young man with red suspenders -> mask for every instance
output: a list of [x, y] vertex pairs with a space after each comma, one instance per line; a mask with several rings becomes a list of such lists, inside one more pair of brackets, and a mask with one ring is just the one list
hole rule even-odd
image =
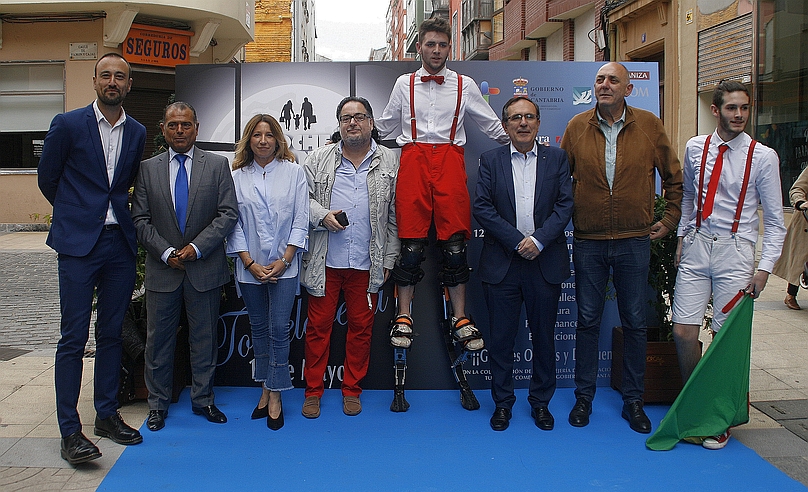
[[466, 256], [466, 241], [471, 237], [470, 201], [467, 185], [463, 149], [466, 139], [464, 119], [470, 117], [480, 130], [501, 144], [510, 142], [497, 115], [485, 100], [474, 80], [446, 68], [446, 61], [451, 51], [451, 29], [446, 19], [432, 18], [421, 23], [417, 46], [423, 66], [414, 73], [403, 75], [396, 81], [388, 103], [376, 125], [383, 138], [395, 137], [402, 150], [400, 171], [396, 195], [396, 212], [402, 249], [392, 275], [398, 287], [398, 314], [391, 332], [391, 343], [394, 347], [409, 348], [412, 336], [412, 319], [410, 315], [410, 304], [416, 283], [422, 279], [424, 273], [420, 266], [433, 216], [444, 264], [439, 275], [440, 282], [448, 288], [454, 315], [452, 327], [454, 338], [468, 350], [477, 351], [485, 347], [481, 335], [467, 315], [465, 307], [465, 284], [469, 279], [469, 269]]
[[[687, 143], [683, 163], [683, 186], [682, 217], [678, 229], [679, 243], [677, 251], [678, 270], [673, 307], [674, 334], [682, 377], [686, 381], [701, 358], [698, 336], [708, 301], [712, 295], [715, 309], [711, 329], [717, 333], [728, 314], [721, 309], [742, 289], [756, 299], [764, 288], [774, 264], [780, 255], [785, 234], [781, 185], [779, 171], [779, 158], [774, 150], [755, 141], [744, 132], [750, 113], [750, 97], [747, 88], [739, 82], [723, 81], [715, 88], [711, 110], [717, 121], [717, 128], [712, 134], [693, 137]], [[761, 257], [755, 273], [755, 248], [759, 229], [758, 204], [762, 204], [764, 232]], [[703, 446], [709, 449], [722, 449], [730, 438], [728, 429], [722, 435], [705, 438]]]

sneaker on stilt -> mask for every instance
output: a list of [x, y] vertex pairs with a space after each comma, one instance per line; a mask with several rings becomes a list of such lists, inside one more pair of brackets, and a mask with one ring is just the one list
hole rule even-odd
[[410, 347], [412, 342], [413, 332], [412, 326], [413, 322], [412, 318], [406, 314], [400, 314], [393, 320], [390, 336], [390, 343], [393, 347], [406, 349]]
[[456, 318], [452, 317], [453, 337], [455, 341], [463, 343], [465, 348], [470, 351], [478, 351], [484, 348], [484, 342], [481, 333], [475, 326], [472, 320], [466, 317]]

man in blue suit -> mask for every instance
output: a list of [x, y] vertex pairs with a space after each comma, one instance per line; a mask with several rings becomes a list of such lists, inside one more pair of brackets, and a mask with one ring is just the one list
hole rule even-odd
[[515, 401], [513, 379], [514, 345], [518, 330], [521, 307], [524, 302], [532, 338], [533, 361], [528, 400], [535, 423], [541, 430], [552, 430], [555, 420], [547, 407], [556, 389], [554, 332], [561, 283], [570, 276], [569, 257], [564, 230], [571, 217], [573, 201], [569, 167], [566, 153], [560, 149], [537, 144], [536, 137], [540, 123], [540, 107], [528, 98], [514, 97], [505, 104], [502, 111], [502, 124], [512, 143], [484, 153], [481, 157], [473, 214], [485, 233], [478, 272], [482, 281], [484, 297], [489, 311], [490, 336], [488, 343], [493, 398], [496, 408], [490, 422], [493, 431], [502, 431], [508, 427]]
[[109, 52], [96, 62], [93, 83], [98, 98], [89, 106], [55, 116], [46, 137], [38, 169], [39, 188], [53, 206], [52, 222], [47, 242], [58, 254], [61, 315], [61, 337], [56, 350], [55, 375], [57, 414], [61, 437], [61, 456], [73, 466], [102, 456], [96, 446], [83, 435], [77, 407], [82, 378], [83, 356], [88, 337], [94, 292], [97, 297], [96, 351], [94, 377], [94, 398], [96, 413], [94, 433], [98, 436], [107, 437], [120, 444], [136, 444], [143, 441], [139, 432], [125, 424], [119, 415], [117, 398], [122, 347], [121, 330], [124, 315], [130, 302], [135, 280], [136, 236], [128, 205], [128, 192], [137, 174], [145, 143], [145, 127], [124, 112], [122, 104], [132, 85], [130, 65], [118, 54]]

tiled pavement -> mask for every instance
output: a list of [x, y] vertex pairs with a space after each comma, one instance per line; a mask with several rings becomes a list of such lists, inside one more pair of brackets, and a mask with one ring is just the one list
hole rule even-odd
[[[95, 412], [92, 405], [92, 379], [94, 358], [86, 358], [83, 387], [79, 408], [86, 434], [100, 446], [103, 458], [76, 469], [60, 458], [53, 385], [53, 362], [58, 333], [58, 286], [55, 254], [44, 245], [45, 233], [21, 233], [0, 234], [0, 490], [95, 490], [125, 448], [106, 440], [91, 435]], [[751, 390], [751, 422], [734, 430], [732, 435], [789, 475], [808, 486], [808, 365], [808, 295], [801, 293], [805, 311], [791, 311], [784, 306], [785, 282], [774, 276], [755, 306], [752, 353]], [[139, 402], [122, 408], [121, 413], [126, 421], [136, 426], [145, 419], [147, 408], [144, 402]]]

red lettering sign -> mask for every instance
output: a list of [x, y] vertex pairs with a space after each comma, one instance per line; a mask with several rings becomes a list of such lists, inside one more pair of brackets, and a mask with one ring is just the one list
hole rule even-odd
[[189, 64], [190, 48], [190, 39], [195, 33], [188, 31], [133, 24], [123, 45], [123, 55], [126, 60], [131, 63], [171, 67], [181, 64]]

